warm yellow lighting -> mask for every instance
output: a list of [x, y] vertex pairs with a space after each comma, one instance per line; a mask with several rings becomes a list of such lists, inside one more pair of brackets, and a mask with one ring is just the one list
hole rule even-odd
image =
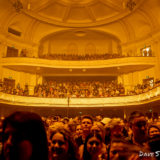
[[146, 48], [147, 53], [149, 50], [149, 48]]
[[86, 72], [86, 69], [82, 69], [83, 72]]
[[14, 0], [10, 1], [12, 2], [14, 9], [15, 7], [16, 12], [20, 12], [21, 10], [22, 8], [23, 10], [23, 5], [21, 1], [19, 0]]
[[36, 70], [39, 71], [40, 69], [40, 67], [36, 67]]
[[30, 3], [28, 3], [27, 8], [29, 11], [31, 8], [31, 7]]
[[86, 34], [86, 32], [82, 31], [76, 31], [75, 34], [76, 36], [81, 37], [85, 36]]

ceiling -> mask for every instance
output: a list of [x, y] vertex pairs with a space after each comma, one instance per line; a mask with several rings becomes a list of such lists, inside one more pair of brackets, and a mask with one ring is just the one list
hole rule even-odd
[[[45, 22], [55, 23], [56, 24], [64, 26], [70, 26], [74, 27], [85, 26], [93, 26], [101, 24], [105, 24], [120, 19], [129, 14], [133, 10], [134, 10], [139, 7], [144, 0], [134, 0], [134, 2], [130, 3], [126, 0], [31, 0], [25, 1], [27, 0], [22, 0], [22, 3], [24, 7], [24, 12], [29, 15]], [[133, 8], [130, 6], [133, 5]]]
[[50, 40], [48, 39], [64, 40], [70, 40], [68, 39], [77, 40], [86, 40], [90, 39], [99, 40], [104, 40], [104, 38], [106, 42], [108, 40], [121, 41], [118, 38], [111, 34], [107, 33], [103, 31], [94, 30], [92, 29], [77, 28], [75, 29], [65, 30], [61, 31], [51, 34], [48, 35], [44, 37], [41, 41]]
[[[22, 36], [18, 40], [22, 42], [30, 45], [38, 45], [41, 40], [46, 36], [62, 31], [66, 31], [77, 28], [84, 31], [87, 30], [101, 31], [114, 36], [118, 38], [121, 42], [121, 44], [125, 44], [134, 42], [142, 39], [146, 39], [147, 36], [152, 36], [159, 31], [160, 23], [160, 0], [4, 0], [0, 0], [0, 35], [3, 35], [8, 38], [13, 37], [7, 32], [9, 27], [14, 28], [22, 33]], [[133, 9], [131, 6], [133, 2]]]

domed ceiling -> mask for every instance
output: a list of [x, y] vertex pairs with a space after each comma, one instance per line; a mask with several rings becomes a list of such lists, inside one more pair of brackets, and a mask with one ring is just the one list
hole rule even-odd
[[[23, 7], [23, 11], [26, 14], [31, 16], [44, 22], [55, 24], [62, 26], [77, 27], [92, 26], [104, 24], [112, 22], [122, 18], [126, 16], [141, 5], [144, 0], [21, 0], [20, 2], [22, 3]], [[13, 4], [15, 0], [12, 0]]]
[[21, 32], [21, 36], [20, 39], [29, 44], [38, 45], [41, 39], [47, 36], [60, 31], [64, 31], [68, 32], [68, 30], [73, 29], [77, 30], [79, 35], [84, 35], [87, 31], [85, 30], [91, 30], [109, 33], [111, 35], [113, 35], [119, 39], [121, 43], [125, 45], [130, 43], [144, 39], [148, 36], [153, 35], [159, 32], [160, 20], [160, 0], [0, 0], [0, 35], [8, 36], [12, 37], [14, 36], [8, 33], [8, 28], [16, 29], [14, 30]]

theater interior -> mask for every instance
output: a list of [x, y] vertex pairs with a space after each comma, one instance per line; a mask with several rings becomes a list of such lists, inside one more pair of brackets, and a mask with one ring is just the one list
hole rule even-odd
[[18, 110], [35, 112], [43, 116], [55, 116], [55, 115], [71, 117], [89, 114], [94, 116], [99, 115], [107, 117], [127, 117], [133, 111], [138, 110], [144, 113], [156, 113], [160, 114], [160, 28], [160, 0], [0, 0], [0, 116], [6, 116], [13, 112]]

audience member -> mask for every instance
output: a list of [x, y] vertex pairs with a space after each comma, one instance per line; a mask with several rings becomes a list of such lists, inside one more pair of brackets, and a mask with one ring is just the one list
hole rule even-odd
[[81, 122], [82, 132], [82, 136], [81, 136], [76, 139], [75, 140], [78, 146], [82, 145], [83, 144], [84, 144], [86, 137], [89, 135], [90, 131], [91, 128], [93, 124], [93, 120], [91, 116], [87, 115], [84, 115], [82, 118]]
[[50, 151], [51, 153], [51, 160], [78, 160], [78, 151], [75, 149], [77, 149], [72, 139], [70, 131], [67, 129], [62, 125], [58, 125], [56, 128], [52, 129], [50, 138], [51, 142], [51, 149], [50, 147], [51, 151]]
[[82, 136], [83, 130], [82, 132], [82, 128], [80, 124], [79, 123], [76, 127], [76, 132], [75, 139], [80, 138], [78, 137]]
[[[37, 114], [28, 112], [16, 112], [5, 118], [2, 124], [2, 158], [0, 154], [0, 158], [3, 160], [35, 160], [39, 159], [46, 160], [44, 159], [57, 160], [134, 160], [145, 159], [151, 160], [160, 159], [160, 152], [159, 154], [160, 146], [160, 130], [157, 125], [158, 119], [154, 122], [146, 118], [141, 112], [135, 111], [130, 114], [129, 120], [130, 130], [126, 119], [123, 120], [119, 118], [108, 118], [106, 117], [102, 120], [96, 117], [92, 118], [90, 115], [86, 115], [79, 117], [72, 118], [66, 117], [54, 116], [46, 117], [42, 117], [43, 123], [41, 119]], [[46, 133], [44, 132], [46, 127]], [[48, 137], [48, 143], [46, 142]], [[49, 157], [48, 154], [48, 149], [49, 151]]]
[[133, 133], [131, 138], [130, 140], [133, 144], [137, 144], [142, 146], [146, 146], [147, 138], [148, 140], [147, 131], [147, 121], [144, 115], [145, 114], [140, 113], [142, 112], [135, 111], [131, 113], [129, 120], [131, 129], [132, 129], [132, 133]]
[[155, 160], [155, 157], [149, 155], [151, 151], [144, 148], [144, 147], [134, 144], [128, 143], [130, 142], [123, 140], [125, 139], [121, 139], [117, 138], [119, 139], [112, 139], [109, 152], [109, 158], [107, 159], [112, 160], [141, 160], [139, 159], [144, 160]]
[[46, 134], [43, 122], [42, 121], [40, 116], [34, 113], [28, 112], [16, 112], [10, 115], [11, 116], [6, 117], [3, 123], [3, 140], [2, 138], [3, 146], [3, 151], [2, 155], [4, 160], [48, 160], [48, 147]]
[[[26, 84], [23, 89], [18, 82], [16, 86], [16, 87], [8, 85], [2, 83], [0, 86], [0, 91], [9, 94], [24, 96], [32, 96], [48, 98], [104, 98], [108, 97], [127, 96], [142, 94], [151, 90], [154, 88], [159, 86], [159, 80], [155, 81], [156, 82], [152, 85], [148, 83], [146, 84], [139, 84], [134, 87], [134, 90], [129, 90], [126, 92], [124, 87], [120, 82], [119, 84], [115, 81], [80, 81], [76, 80], [78, 81], [52, 81], [46, 82], [42, 84], [37, 84], [34, 88], [34, 95], [29, 94], [29, 86]], [[97, 121], [99, 121], [103, 118], [101, 116], [97, 116]]]
[[158, 126], [154, 125], [150, 125], [148, 128], [148, 134], [149, 138], [153, 138], [158, 136], [159, 138], [160, 136], [160, 128]]
[[99, 156], [103, 153], [106, 153], [107, 155], [107, 151], [106, 148], [103, 148], [103, 141], [101, 135], [96, 133], [92, 133], [88, 135], [85, 141], [84, 145], [83, 156], [83, 160], [97, 160]]

